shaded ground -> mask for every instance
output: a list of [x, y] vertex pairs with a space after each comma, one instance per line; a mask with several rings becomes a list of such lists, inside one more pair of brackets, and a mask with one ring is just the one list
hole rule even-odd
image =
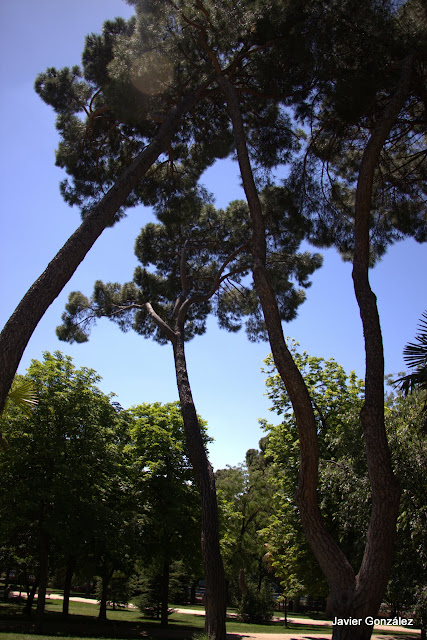
[[[191, 618], [204, 616], [204, 610], [174, 608], [175, 613], [180, 614], [181, 620], [171, 620], [167, 629], [160, 628], [157, 622], [135, 620], [135, 612], [130, 609], [122, 611], [119, 620], [110, 620], [100, 623], [95, 616], [73, 614], [68, 621], [63, 621], [60, 611], [50, 611], [46, 617], [42, 638], [58, 637], [89, 638], [107, 638], [134, 639], [153, 638], [161, 640], [187, 640], [202, 630], [191, 623]], [[284, 629], [280, 624], [284, 619], [276, 616], [277, 631], [265, 633], [259, 631], [253, 632], [248, 624], [248, 631], [229, 631], [226, 637], [230, 640], [330, 640], [332, 636], [329, 621], [295, 617], [291, 615], [287, 617], [290, 625], [300, 625], [306, 629]], [[12, 602], [8, 605], [2, 605], [3, 616], [0, 620], [0, 638], [3, 632], [30, 634], [34, 631], [34, 620], [22, 617], [16, 603]], [[372, 639], [377, 640], [419, 640], [420, 631], [397, 626], [375, 627]], [[82, 597], [72, 597], [72, 601], [96, 605], [98, 601]], [[50, 600], [62, 600], [62, 596], [51, 593]], [[188, 627], [182, 615], [189, 616]], [[230, 624], [235, 614], [229, 614]]]
[[[385, 638], [389, 640], [399, 639], [403, 640], [402, 633], [406, 633], [408, 638], [415, 638], [420, 635], [420, 630], [412, 630], [402, 626], [393, 625], [374, 626], [374, 632], [372, 636], [375, 640], [379, 640]], [[292, 615], [287, 615], [288, 623], [319, 627], [330, 627], [332, 621], [328, 621], [308, 618], [295, 617]], [[307, 634], [296, 634], [286, 632], [289, 640], [296, 638], [307, 638], [314, 637], [319, 640], [332, 638], [332, 634], [328, 628], [323, 631], [319, 628], [319, 631], [311, 631]], [[258, 633], [252, 634], [249, 632], [243, 636], [238, 634], [229, 633], [228, 637], [257, 638], [260, 640], [264, 640], [268, 638], [271, 640], [283, 639], [284, 633], [273, 634], [269, 633]], [[204, 612], [199, 610], [183, 609], [176, 609], [177, 612], [197, 615], [204, 615]], [[273, 619], [276, 621], [284, 622], [284, 618], [276, 615]], [[232, 617], [236, 614], [228, 614], [228, 617]]]

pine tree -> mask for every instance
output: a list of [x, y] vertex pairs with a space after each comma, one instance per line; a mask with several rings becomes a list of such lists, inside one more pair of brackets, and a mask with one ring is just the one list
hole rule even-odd
[[[108, 317], [124, 331], [132, 329], [141, 335], [172, 346], [177, 383], [189, 457], [200, 492], [202, 520], [202, 548], [206, 585], [206, 633], [218, 639], [225, 637], [225, 580], [220, 552], [215, 479], [205, 448], [190, 385], [185, 353], [185, 342], [205, 332], [208, 314], [215, 313], [222, 327], [235, 332], [245, 322], [248, 333], [254, 337], [263, 331], [258, 301], [252, 285], [246, 283], [249, 271], [248, 236], [248, 212], [245, 203], [237, 201], [231, 204], [226, 211], [217, 210], [194, 192], [175, 200], [173, 209], [160, 207], [157, 214], [164, 224], [147, 224], [135, 242], [135, 252], [141, 265], [135, 271], [133, 282], [124, 284], [95, 282], [94, 295], [89, 299], [79, 292], [71, 293], [62, 323], [57, 331], [59, 338], [71, 341], [84, 342], [96, 318]], [[284, 319], [291, 319], [304, 298], [303, 291], [295, 288], [295, 281], [304, 287], [309, 286], [308, 277], [319, 265], [319, 257], [296, 253], [303, 234], [298, 237], [291, 232], [294, 224], [292, 217], [277, 220], [277, 194], [268, 189], [265, 195], [272, 231], [269, 256], [278, 281], [285, 283], [282, 288], [281, 311]]]

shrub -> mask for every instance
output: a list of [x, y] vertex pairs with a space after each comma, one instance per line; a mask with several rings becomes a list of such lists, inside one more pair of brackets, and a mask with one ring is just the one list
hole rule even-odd
[[250, 589], [246, 595], [242, 597], [238, 609], [239, 616], [243, 622], [259, 624], [268, 624], [272, 620], [274, 609], [274, 602], [271, 591], [269, 588], [264, 588], [260, 591]]

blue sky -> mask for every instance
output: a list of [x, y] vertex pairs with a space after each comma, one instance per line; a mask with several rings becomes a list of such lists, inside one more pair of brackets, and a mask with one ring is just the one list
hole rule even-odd
[[[54, 125], [54, 114], [33, 91], [34, 77], [49, 66], [63, 67], [79, 64], [85, 34], [100, 31], [104, 19], [131, 15], [131, 8], [120, 0], [75, 0], [71, 3], [54, 0], [21, 0], [0, 3], [1, 142], [0, 157], [0, 207], [2, 219], [0, 242], [0, 327], [6, 321], [23, 295], [79, 223], [79, 211], [68, 207], [60, 198], [58, 185], [64, 174], [54, 164], [54, 151], [58, 141]], [[171, 350], [130, 333], [124, 334], [104, 320], [94, 330], [88, 344], [68, 345], [57, 340], [55, 330], [70, 292], [76, 289], [90, 295], [95, 279], [122, 282], [130, 280], [136, 263], [132, 246], [140, 229], [150, 218], [150, 210], [140, 208], [129, 211], [128, 217], [115, 227], [105, 231], [63, 292], [53, 304], [39, 324], [24, 354], [19, 371], [24, 373], [32, 358], [40, 359], [44, 350], [60, 350], [72, 356], [76, 365], [94, 368], [103, 377], [101, 389], [117, 394], [117, 400], [125, 407], [142, 402], [173, 402], [177, 397]], [[270, 349], [267, 343], [252, 344], [243, 334], [231, 335], [219, 330], [211, 320], [206, 335], [197, 338], [188, 345], [189, 374], [198, 411], [206, 419], [215, 442], [211, 447], [211, 460], [215, 468], [237, 464], [243, 460], [247, 448], [256, 447], [262, 434], [257, 419], [264, 418], [276, 422], [277, 418], [269, 412], [261, 366]], [[296, 320], [285, 326], [285, 334], [297, 339], [310, 354], [335, 359], [349, 371], [353, 369], [363, 378], [364, 357], [361, 325], [352, 287], [350, 265], [343, 263], [334, 250], [325, 251], [324, 267], [314, 275], [312, 286]], [[404, 370], [402, 350], [406, 342], [413, 339], [421, 313], [427, 308], [427, 248], [409, 240], [392, 247], [371, 275], [372, 285], [377, 295], [384, 337], [386, 372], [395, 373]], [[213, 166], [204, 177], [205, 185], [215, 194], [217, 207], [242, 196], [236, 165], [226, 162]]]

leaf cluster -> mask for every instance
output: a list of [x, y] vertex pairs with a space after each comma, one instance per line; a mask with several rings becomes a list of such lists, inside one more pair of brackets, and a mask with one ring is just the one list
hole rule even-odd
[[[427, 195], [425, 190], [427, 161], [425, 145], [426, 101], [423, 88], [425, 84], [425, 51], [422, 44], [425, 40], [427, 24], [421, 4], [415, 0], [396, 8], [389, 2], [365, 3], [357, 7], [355, 3], [326, 3], [319, 17], [319, 34], [329, 22], [329, 32], [326, 41], [332, 53], [319, 62], [319, 80], [311, 97], [311, 105], [301, 120], [310, 131], [309, 143], [303, 156], [296, 160], [287, 184], [300, 194], [300, 208], [313, 224], [309, 239], [317, 246], [337, 246], [345, 259], [352, 259], [355, 194], [362, 159], [368, 141], [381, 121], [399, 83], [404, 64], [411, 60], [410, 85], [407, 99], [382, 148], [374, 176], [370, 217], [371, 265], [383, 255], [389, 245], [405, 237], [413, 237], [419, 242], [426, 242], [425, 208]], [[351, 4], [354, 15], [346, 13]], [[334, 8], [334, 20], [328, 12]], [[346, 38], [342, 30], [347, 28]]]
[[[140, 264], [135, 270], [133, 281], [125, 284], [96, 282], [93, 294], [90, 299], [79, 292], [72, 292], [62, 318], [63, 324], [56, 330], [60, 339], [79, 342], [87, 340], [92, 325], [99, 317], [108, 317], [124, 331], [132, 329], [145, 337], [152, 337], [160, 343], [165, 343], [182, 322], [186, 340], [205, 332], [207, 316], [211, 313], [217, 317], [220, 326], [230, 331], [238, 331], [244, 324], [250, 339], [257, 339], [266, 335], [260, 307], [250, 276], [251, 263], [249, 218], [247, 205], [241, 201], [232, 202], [225, 210], [215, 209], [203, 192], [191, 191], [169, 199], [163, 207], [157, 206], [158, 224], [150, 223], [143, 228], [135, 243], [135, 252]], [[276, 285], [279, 310], [282, 319], [288, 321], [294, 318], [298, 307], [305, 298], [304, 289], [310, 286], [309, 277], [322, 262], [318, 254], [298, 253], [299, 246], [304, 236], [304, 226], [287, 189], [268, 187], [263, 192], [262, 196], [267, 234], [267, 264], [272, 282]]]
[[[140, 551], [144, 560], [150, 562], [156, 558], [162, 567], [164, 561], [183, 559], [190, 565], [199, 561], [200, 511], [199, 495], [188, 455], [180, 406], [178, 402], [165, 404], [157, 403], [136, 405], [130, 411], [133, 421], [130, 430], [130, 441], [126, 451], [129, 456], [134, 478], [133, 484], [138, 496], [140, 522], [145, 532]], [[210, 440], [206, 431], [206, 422], [199, 417], [203, 440], [206, 447]]]
[[[290, 346], [293, 357], [304, 378], [311, 400], [318, 430], [320, 463], [319, 474], [319, 503], [328, 529], [339, 541], [351, 563], [358, 566], [363, 550], [361, 543], [366, 529], [366, 516], [370, 507], [370, 497], [362, 431], [359, 415], [363, 402], [364, 383], [352, 372], [348, 376], [343, 368], [332, 359], [326, 360], [298, 352], [298, 344], [294, 340]], [[310, 587], [311, 593], [321, 595], [325, 592], [325, 585], [319, 569], [314, 572], [310, 569], [315, 562], [304, 536], [294, 496], [297, 485], [300, 462], [298, 431], [290, 400], [282, 381], [276, 372], [271, 355], [266, 360], [268, 377], [266, 383], [268, 396], [272, 404], [272, 409], [282, 417], [283, 422], [275, 427], [264, 422], [263, 427], [268, 432], [266, 454], [272, 461], [276, 479], [275, 514], [269, 521], [262, 534], [267, 543], [269, 561], [288, 593], [301, 594]], [[356, 490], [358, 497], [357, 509], [352, 498]]]

